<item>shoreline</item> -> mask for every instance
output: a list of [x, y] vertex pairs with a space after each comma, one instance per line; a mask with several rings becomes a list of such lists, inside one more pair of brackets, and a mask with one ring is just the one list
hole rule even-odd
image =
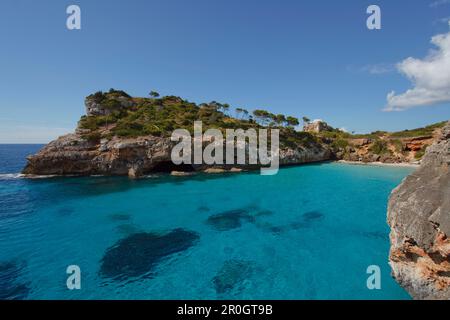
[[369, 166], [378, 166], [397, 167], [404, 167], [417, 168], [421, 165], [417, 163], [393, 163], [373, 162], [369, 162], [341, 160], [338, 160], [334, 162], [337, 163], [354, 165]]
[[[393, 163], [373, 162], [369, 162], [341, 160], [326, 160], [324, 161], [317, 161], [309, 162], [298, 164], [292, 164], [284, 165], [280, 166], [280, 169], [285, 168], [305, 165], [312, 164], [333, 163], [354, 165], [367, 166], [392, 167], [403, 167], [418, 168], [421, 164], [413, 163]], [[62, 175], [55, 174], [49, 175], [25, 174], [21, 173], [3, 173], [5, 174], [0, 174], [0, 178], [13, 179], [18, 179], [18, 178], [35, 180], [33, 179], [45, 179], [63, 177], [114, 177], [112, 176], [121, 177], [125, 177], [125, 175], [103, 175], [99, 174], [91, 175], [78, 175], [74, 174]], [[178, 175], [168, 173], [168, 175], [175, 176], [191, 176], [200, 173], [204, 173], [209, 175], [213, 175], [218, 173], [211, 173], [200, 171], [195, 173]], [[153, 178], [157, 176], [163, 175], [163, 173], [155, 173], [153, 174], [144, 175], [139, 178]], [[243, 170], [241, 171], [229, 171], [219, 172], [222, 174], [230, 173], [251, 172], [251, 170]]]

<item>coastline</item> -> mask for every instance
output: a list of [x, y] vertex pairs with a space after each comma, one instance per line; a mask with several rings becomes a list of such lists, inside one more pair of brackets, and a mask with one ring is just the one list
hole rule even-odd
[[337, 160], [336, 163], [348, 164], [355, 165], [377, 166], [399, 167], [404, 167], [417, 168], [421, 165], [418, 163], [393, 163], [373, 162], [367, 162], [353, 161], [341, 160]]

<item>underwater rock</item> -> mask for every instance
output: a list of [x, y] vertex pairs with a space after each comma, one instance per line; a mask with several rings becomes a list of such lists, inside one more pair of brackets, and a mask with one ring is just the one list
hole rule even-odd
[[252, 222], [254, 221], [254, 217], [250, 215], [248, 211], [243, 209], [238, 209], [236, 210], [232, 210], [217, 214], [213, 215], [208, 218], [206, 223], [210, 225], [215, 229], [219, 231], [226, 231], [238, 228], [242, 225], [242, 221]]
[[216, 293], [221, 294], [228, 293], [234, 289], [238, 288], [244, 281], [250, 277], [253, 271], [252, 262], [240, 260], [233, 259], [225, 261], [222, 267], [217, 274], [212, 280]]
[[12, 261], [6, 262], [0, 262], [0, 300], [16, 300], [25, 299], [28, 295], [30, 291], [29, 283], [19, 283], [18, 279], [22, 273], [23, 265]]
[[305, 221], [310, 221], [320, 219], [324, 216], [321, 212], [317, 211], [310, 211], [303, 214], [302, 217]]
[[270, 232], [276, 235], [279, 235], [286, 232], [294, 230], [298, 230], [304, 228], [308, 228], [311, 223], [324, 217], [324, 214], [318, 211], [310, 211], [303, 214], [302, 215], [300, 220], [284, 225], [274, 225], [270, 223], [264, 222], [262, 223], [258, 221], [255, 225], [262, 230]]
[[200, 212], [206, 212], [210, 211], [210, 208], [206, 206], [201, 206], [196, 209]]
[[142, 276], [152, 271], [157, 264], [163, 259], [169, 256], [186, 250], [193, 246], [198, 240], [199, 236], [197, 233], [178, 228], [173, 230], [166, 234], [148, 233], [137, 233], [120, 240], [113, 246], [106, 250], [105, 254], [101, 261], [100, 274], [103, 277], [112, 278], [118, 280], [126, 278]]

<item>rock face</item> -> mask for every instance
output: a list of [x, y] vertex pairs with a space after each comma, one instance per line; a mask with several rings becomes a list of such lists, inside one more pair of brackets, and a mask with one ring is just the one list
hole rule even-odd
[[[219, 166], [194, 165], [190, 166], [177, 166], [172, 163], [171, 156], [171, 151], [175, 143], [168, 138], [149, 136], [134, 138], [124, 138], [114, 137], [109, 140], [104, 138], [100, 142], [90, 141], [75, 133], [63, 136], [45, 146], [39, 153], [28, 157], [28, 162], [22, 174], [33, 175], [127, 175], [133, 178], [152, 172], [188, 171], [207, 170], [207, 172], [224, 172], [233, 168], [223, 168]], [[297, 164], [329, 160], [332, 152], [324, 146], [318, 144], [307, 148], [302, 146], [297, 149], [285, 148], [280, 151], [280, 165], [286, 165]]]
[[130, 108], [135, 104], [131, 98], [125, 96], [119, 95], [108, 98], [106, 102], [104, 101], [100, 101], [100, 99], [94, 95], [89, 96], [85, 99], [86, 115], [89, 116], [93, 115], [96, 116], [101, 116], [110, 115], [114, 111], [122, 109]]
[[332, 130], [333, 128], [331, 127], [325, 122], [321, 120], [313, 120], [315, 121], [305, 124], [303, 129], [305, 132], [309, 132], [320, 133], [320, 132]]
[[75, 134], [68, 134], [57, 139], [51, 142], [46, 146], [37, 154], [27, 158], [28, 163], [23, 172], [24, 174], [47, 175], [128, 175], [131, 177], [136, 177], [146, 172], [150, 172], [158, 165], [164, 164], [171, 161], [170, 155], [172, 146], [170, 139], [150, 136], [124, 139], [114, 137], [110, 140], [102, 139], [99, 143], [87, 141], [79, 135]]
[[[243, 168], [255, 169], [259, 166], [240, 166], [236, 168], [232, 165], [173, 165], [171, 158], [171, 151], [176, 142], [172, 142], [169, 137], [158, 137], [150, 135], [135, 138], [111, 137], [110, 130], [113, 125], [105, 125], [96, 133], [87, 128], [78, 127], [74, 133], [63, 136], [51, 142], [36, 154], [27, 158], [28, 162], [22, 173], [28, 175], [127, 175], [131, 178], [136, 178], [145, 174], [155, 172], [189, 172], [193, 171], [220, 172], [237, 171]], [[96, 93], [87, 97], [85, 101], [87, 116], [102, 116], [109, 115], [134, 106], [135, 102], [127, 94], [112, 90], [109, 94]], [[332, 153], [329, 147], [325, 144], [313, 141], [307, 144], [294, 147], [287, 147], [280, 149], [280, 165], [289, 165], [328, 160], [332, 158]], [[235, 151], [239, 148], [248, 150], [248, 142], [244, 145], [235, 147]], [[179, 102], [176, 97], [170, 98], [174, 102]], [[205, 146], [209, 141], [204, 141]]]
[[[371, 162], [396, 163], [415, 163], [419, 161], [426, 148], [432, 144], [438, 139], [434, 136], [423, 136], [421, 137], [405, 138], [389, 139], [391, 138], [373, 139], [366, 138], [348, 139], [348, 145], [340, 148], [336, 151], [336, 157], [340, 160], [368, 163]], [[436, 130], [436, 136], [441, 131]]]
[[450, 121], [443, 129], [437, 142], [428, 148], [419, 169], [405, 179], [392, 193], [389, 200], [388, 217], [388, 222], [391, 228], [390, 239], [391, 243], [390, 256], [390, 263], [394, 277], [410, 294], [414, 299], [450, 299], [450, 159]]

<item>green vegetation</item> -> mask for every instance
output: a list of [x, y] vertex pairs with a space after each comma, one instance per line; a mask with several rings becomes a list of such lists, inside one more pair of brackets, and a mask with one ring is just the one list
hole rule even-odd
[[332, 143], [332, 146], [333, 150], [344, 149], [348, 146], [349, 146], [349, 144], [348, 140], [340, 138], [337, 138], [339, 139], [335, 139]]
[[151, 91], [149, 94], [150, 96], [154, 98], [157, 98], [161, 95], [159, 93], [155, 91]]
[[390, 141], [391, 143], [394, 147], [396, 151], [396, 152], [400, 153], [404, 153], [405, 149], [403, 143], [398, 139], [394, 139]]
[[372, 153], [379, 155], [391, 154], [392, 153], [391, 150], [388, 149], [388, 145], [387, 141], [378, 139], [373, 143], [369, 149]]
[[428, 145], [424, 145], [420, 150], [415, 153], [415, 158], [416, 160], [420, 160], [424, 155], [426, 151], [426, 150], [428, 147]]
[[[80, 117], [79, 128], [90, 130], [84, 134], [85, 138], [91, 141], [96, 141], [103, 137], [117, 136], [122, 137], [135, 137], [148, 135], [169, 137], [174, 129], [187, 129], [192, 135], [194, 121], [202, 121], [204, 131], [213, 128], [222, 130], [242, 128], [243, 129], [267, 127], [280, 129], [280, 141], [283, 146], [293, 146], [299, 144], [303, 145], [316, 142], [317, 138], [310, 133], [298, 132], [293, 128], [300, 123], [297, 118], [280, 114], [273, 114], [265, 110], [260, 109], [253, 111], [253, 117], [249, 115], [249, 111], [243, 108], [235, 108], [236, 117], [229, 116], [231, 105], [214, 101], [198, 105], [176, 96], [169, 96], [159, 97], [158, 93], [154, 91], [150, 92], [150, 98], [132, 98], [123, 91], [111, 89], [108, 93], [98, 92], [88, 97], [109, 111], [108, 115], [96, 116], [92, 115]], [[129, 107], [124, 107], [122, 103], [124, 100]]]
[[441, 128], [448, 122], [446, 121], [442, 122], [441, 122], [424, 127], [410, 130], [405, 130], [397, 132], [391, 133], [390, 136], [399, 138], [406, 137], [432, 136], [434, 130]]

